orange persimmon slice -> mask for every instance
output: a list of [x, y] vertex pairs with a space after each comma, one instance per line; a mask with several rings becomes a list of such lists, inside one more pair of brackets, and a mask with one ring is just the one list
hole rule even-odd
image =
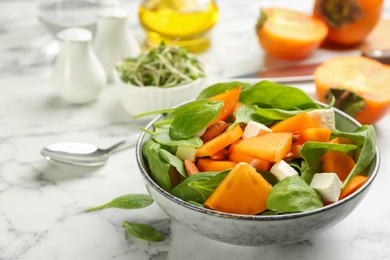
[[236, 163], [228, 160], [214, 160], [206, 158], [199, 158], [196, 164], [200, 172], [218, 172], [226, 170], [232, 168], [236, 165]]
[[250, 165], [254, 167], [256, 170], [269, 171], [272, 165], [272, 162], [259, 158], [256, 158], [251, 161]]
[[237, 164], [228, 174], [206, 201], [205, 206], [218, 211], [237, 214], [254, 215], [267, 210], [266, 201], [268, 194], [272, 187], [262, 176], [262, 175], [256, 172], [255, 168], [246, 163], [242, 162]]
[[288, 152], [290, 152], [292, 144], [292, 133], [286, 132], [279, 132], [273, 133], [266, 133], [262, 135], [248, 138], [239, 143], [236, 148], [240, 153], [273, 162], [278, 162], [283, 159]]
[[242, 140], [243, 139], [239, 139], [231, 144], [228, 150], [228, 156], [229, 160], [237, 163], [241, 162], [245, 162], [249, 164], [258, 170], [268, 171], [271, 167], [272, 162], [259, 158], [243, 154], [237, 150], [237, 144], [239, 144]]
[[296, 158], [300, 158], [300, 149], [302, 145], [303, 144], [308, 141], [325, 142], [329, 142], [332, 131], [331, 130], [319, 127], [311, 127], [313, 128], [308, 128], [295, 132], [299, 136], [297, 141], [292, 144], [291, 152], [293, 153], [293, 157]]
[[236, 108], [239, 98], [241, 90], [241, 87], [239, 87], [234, 89], [228, 90], [225, 92], [209, 98], [207, 99], [212, 100], [220, 100], [224, 102], [224, 104], [219, 114], [216, 119], [214, 119], [210, 124], [209, 122], [209, 126], [213, 124], [218, 121], [224, 121], [230, 117], [233, 113]]
[[342, 144], [354, 144], [353, 140], [349, 139], [351, 138], [343, 137], [336, 137], [334, 138], [330, 140], [329, 139], [329, 143]]
[[368, 177], [367, 176], [357, 175], [356, 176], [352, 178], [341, 192], [339, 199], [345, 198], [354, 192], [362, 186], [368, 179]]
[[331, 130], [319, 127], [313, 127], [311, 128], [307, 128], [296, 132], [299, 136], [298, 141], [297, 139], [296, 143], [302, 144], [308, 141], [325, 142], [329, 142], [332, 131]]
[[232, 129], [221, 134], [209, 141], [205, 143], [199, 148], [197, 149], [196, 154], [197, 157], [201, 157], [210, 156], [214, 154], [223, 149], [235, 141], [241, 138], [243, 134], [242, 128], [238, 125]]
[[249, 164], [257, 157], [255, 157], [243, 154], [239, 151], [238, 152], [237, 146], [241, 141], [242, 143], [242, 139], [240, 139], [234, 142], [229, 146], [228, 153], [227, 155], [230, 161], [233, 161], [237, 163], [242, 162], [246, 162]]
[[303, 112], [283, 120], [277, 123], [270, 128], [273, 132], [295, 132], [299, 131], [303, 129], [314, 127], [316, 126], [314, 121], [313, 120], [306, 112]]
[[334, 150], [330, 150], [323, 155], [320, 160], [321, 162], [321, 171], [324, 172], [331, 172], [336, 173], [341, 181], [343, 182], [347, 177], [355, 165], [356, 164], [352, 157], [345, 153], [340, 151]]

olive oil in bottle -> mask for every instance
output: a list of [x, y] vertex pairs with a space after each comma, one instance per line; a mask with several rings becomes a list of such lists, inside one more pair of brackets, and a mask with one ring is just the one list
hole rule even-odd
[[191, 52], [197, 53], [206, 50], [209, 46], [211, 42], [210, 38], [208, 34], [217, 21], [219, 16], [219, 12], [216, 3], [212, 0], [144, 0], [139, 8], [139, 20], [146, 32], [147, 44], [151, 46], [157, 46], [163, 41], [167, 44], [175, 44], [186, 48]]

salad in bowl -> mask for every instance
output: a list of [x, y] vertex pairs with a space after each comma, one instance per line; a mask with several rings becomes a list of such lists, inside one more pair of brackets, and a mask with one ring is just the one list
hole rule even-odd
[[176, 107], [138, 115], [142, 116], [158, 113], [162, 114], [151, 122], [143, 131], [137, 145], [137, 160], [149, 192], [162, 209], [174, 220], [207, 237], [224, 242], [241, 245], [286, 244], [303, 240], [339, 222], [350, 213], [367, 192], [379, 168], [379, 152], [375, 143], [375, 128], [370, 125], [362, 125], [330, 104], [324, 104], [314, 101], [300, 89], [267, 81], [254, 84], [239, 82], [217, 83], [203, 90], [196, 99]]

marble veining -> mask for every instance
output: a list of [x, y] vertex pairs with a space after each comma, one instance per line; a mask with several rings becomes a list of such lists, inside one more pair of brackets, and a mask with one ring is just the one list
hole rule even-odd
[[[152, 259], [156, 260], [199, 259], [317, 259], [321, 260], [368, 259], [390, 259], [390, 207], [387, 199], [390, 195], [390, 162], [386, 159], [390, 157], [390, 114], [376, 124], [378, 143], [382, 156], [382, 166], [372, 188], [364, 200], [353, 213], [336, 226], [320, 235], [299, 243], [285, 246], [242, 247], [220, 243], [203, 237], [170, 220], [155, 203], [146, 208], [132, 211], [112, 209], [86, 213], [85, 208], [102, 204], [122, 195], [130, 193], [147, 193], [136, 164], [134, 148], [121, 151], [111, 157], [106, 165], [101, 167], [87, 168], [53, 164], [43, 159], [39, 152], [42, 147], [53, 142], [78, 141], [93, 143], [105, 148], [136, 133], [146, 122], [132, 119], [121, 106], [116, 86], [108, 84], [96, 102], [80, 106], [69, 105], [58, 97], [51, 83], [52, 66], [58, 53], [58, 45], [55, 39], [36, 19], [35, 1], [0, 1], [0, 260], [22, 259], [27, 260], [78, 259], [89, 260]], [[208, 84], [230, 80], [228, 76], [251, 71], [268, 64], [273, 59], [265, 61], [256, 39], [253, 28], [261, 6], [292, 4], [287, 0], [264, 1], [244, 0], [219, 0], [218, 4], [221, 14], [219, 22], [211, 33], [212, 43], [210, 49], [199, 56], [211, 67]], [[126, 236], [122, 226], [124, 220], [151, 224], [164, 233], [164, 242], [153, 243]], [[143, 43], [144, 34], [138, 22], [137, 9], [140, 1], [121, 1], [122, 6], [130, 12], [129, 27], [139, 43]], [[309, 11], [313, 1], [294, 1], [294, 8]], [[309, 62], [330, 57], [331, 53], [321, 50], [304, 62]], [[313, 83], [293, 84], [313, 95]], [[385, 2], [384, 17], [390, 17], [389, 1]]]

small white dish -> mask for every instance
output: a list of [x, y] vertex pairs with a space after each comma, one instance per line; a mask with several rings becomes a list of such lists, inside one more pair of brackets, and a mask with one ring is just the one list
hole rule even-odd
[[114, 83], [119, 87], [118, 91], [123, 108], [132, 116], [151, 111], [170, 108], [189, 100], [194, 99], [203, 88], [204, 82], [206, 78], [199, 78], [189, 83], [169, 88], [164, 88], [152, 86], [142, 87], [132, 85], [132, 84], [123, 82], [119, 76], [118, 71], [114, 70]]

